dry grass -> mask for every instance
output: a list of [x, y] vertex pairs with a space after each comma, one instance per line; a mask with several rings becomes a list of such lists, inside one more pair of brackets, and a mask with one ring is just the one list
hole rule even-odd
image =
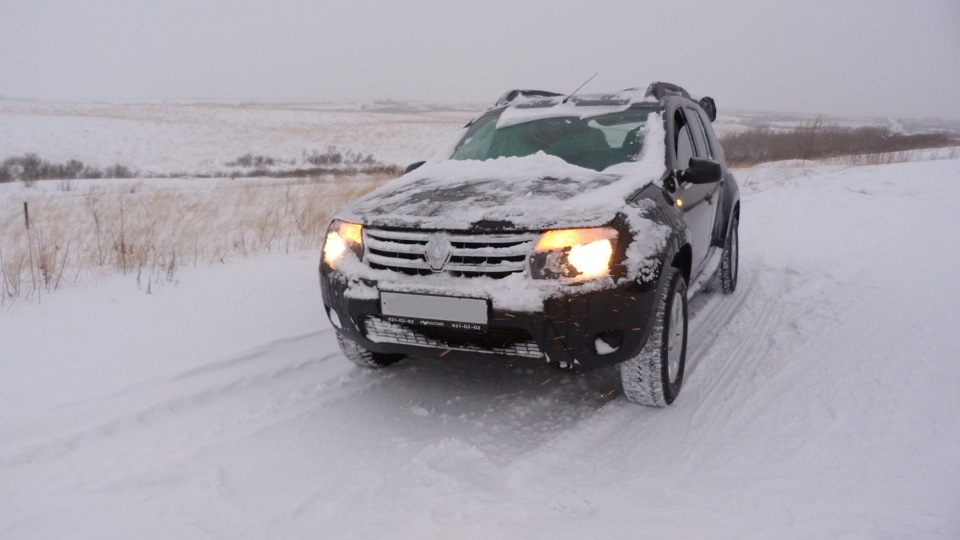
[[945, 148], [934, 148], [923, 151], [914, 150], [906, 151], [883, 152], [843, 156], [824, 160], [821, 162], [828, 165], [847, 165], [851, 166], [880, 165], [899, 163], [922, 160], [947, 159], [960, 159], [960, 147], [949, 147]]
[[[220, 264], [234, 257], [263, 253], [318, 249], [329, 219], [345, 203], [387, 182], [390, 176], [364, 176], [330, 180], [304, 179], [229, 181], [196, 181], [195, 186], [181, 182], [166, 188], [164, 181], [83, 184], [80, 180], [67, 189], [20, 189], [0, 196], [0, 306], [20, 300], [40, 299], [43, 294], [97, 275], [117, 272], [133, 276], [145, 292], [174, 281], [179, 267]], [[25, 227], [23, 203], [29, 204], [30, 230]]]
[[904, 160], [908, 160], [908, 152], [912, 150], [954, 146], [957, 142], [956, 138], [944, 133], [908, 134], [896, 133], [886, 126], [871, 126], [853, 127], [829, 124], [819, 119], [806, 125], [787, 130], [758, 129], [739, 132], [724, 136], [721, 141], [727, 162], [732, 166], [748, 166], [764, 162], [788, 160], [819, 160], [850, 156], [861, 156], [865, 165], [873, 159], [873, 164], [889, 163], [888, 159], [896, 159], [896, 155], [901, 154]]

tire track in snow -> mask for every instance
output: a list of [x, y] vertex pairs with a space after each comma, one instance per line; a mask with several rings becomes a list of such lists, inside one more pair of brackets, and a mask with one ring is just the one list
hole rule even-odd
[[[770, 378], [791, 377], [795, 365], [788, 360], [815, 345], [809, 337], [830, 326], [837, 315], [823, 305], [832, 303], [833, 288], [829, 279], [815, 279], [789, 267], [776, 268], [748, 258], [737, 292], [730, 296], [719, 296], [695, 301], [703, 304], [691, 323], [692, 345], [687, 351], [696, 358], [694, 377], [686, 378], [679, 401], [692, 401], [692, 409], [684, 421], [688, 438], [695, 432], [700, 439], [727, 428], [748, 402], [760, 399], [770, 393]], [[824, 298], [818, 302], [802, 301], [814, 295], [816, 288]], [[770, 363], [777, 359], [778, 367]]]
[[[776, 301], [771, 297], [783, 287], [782, 280], [778, 280], [772, 287], [772, 291], [762, 283], [763, 278], [760, 272], [750, 271], [744, 275], [743, 285], [729, 297], [722, 297], [717, 300], [718, 307], [707, 314], [705, 318], [697, 320], [695, 325], [691, 325], [691, 332], [694, 337], [693, 347], [688, 347], [688, 359], [692, 357], [696, 359], [693, 377], [685, 380], [684, 392], [694, 390], [696, 403], [695, 416], [717, 390], [724, 387], [732, 378], [736, 378], [740, 368], [756, 354], [758, 337], [766, 334], [778, 321], [773, 312]], [[748, 338], [740, 340], [733, 350], [719, 357], [713, 352], [719, 339], [736, 326], [747, 328], [740, 333], [747, 334]]]
[[275, 340], [257, 347], [247, 352], [210, 362], [175, 375], [160, 377], [126, 386], [106, 395], [62, 404], [47, 410], [52, 411], [73, 408], [86, 404], [105, 401], [118, 398], [162, 385], [185, 380], [204, 374], [225, 370], [257, 360], [272, 350], [282, 346], [296, 344], [326, 334], [332, 333], [332, 328], [326, 328], [321, 330]]
[[[187, 417], [198, 410], [238, 396], [246, 391], [285, 382], [302, 387], [312, 385], [304, 374], [339, 355], [339, 351], [318, 355], [313, 350], [320, 351], [323, 347], [312, 347], [297, 356], [297, 350], [314, 344], [326, 330], [274, 341], [242, 354], [224, 359], [172, 376], [131, 386], [107, 396], [50, 409], [18, 426], [7, 426], [1, 432], [6, 446], [20, 445], [18, 451], [0, 453], [0, 464], [9, 465], [46, 457], [61, 456], [91, 442], [105, 438], [118, 439], [135, 430], [148, 430], [156, 424], [175, 418]], [[74, 425], [74, 417], [88, 421], [92, 417], [101, 417], [94, 423], [63, 435], [26, 442], [25, 437], [45, 428], [52, 433], [63, 433], [62, 425]], [[224, 375], [231, 375], [227, 382], [220, 381]], [[117, 416], [113, 411], [127, 411]]]

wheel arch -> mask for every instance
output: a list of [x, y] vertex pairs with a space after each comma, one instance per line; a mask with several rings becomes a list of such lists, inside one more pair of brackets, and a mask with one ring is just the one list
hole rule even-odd
[[717, 246], [722, 246], [725, 240], [731, 225], [735, 219], [739, 219], [741, 201], [739, 188], [732, 174], [727, 172], [723, 181], [723, 186], [721, 189], [721, 199], [723, 203], [714, 227], [714, 236], [712, 240], [712, 245]]
[[673, 257], [671, 261], [670, 266], [674, 267], [680, 270], [687, 282], [689, 283], [692, 270], [692, 249], [689, 243], [684, 243], [678, 250]]

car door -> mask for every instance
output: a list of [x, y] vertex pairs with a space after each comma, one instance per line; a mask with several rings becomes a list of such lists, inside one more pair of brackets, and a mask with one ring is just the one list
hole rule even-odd
[[675, 195], [682, 210], [690, 233], [690, 240], [692, 251], [692, 278], [698, 275], [709, 250], [716, 211], [715, 197], [720, 183], [694, 184], [680, 181], [682, 171], [689, 167], [689, 162], [692, 157], [711, 158], [711, 152], [703, 134], [703, 127], [695, 110], [677, 106], [673, 116], [674, 132], [674, 176], [678, 181], [678, 187]]

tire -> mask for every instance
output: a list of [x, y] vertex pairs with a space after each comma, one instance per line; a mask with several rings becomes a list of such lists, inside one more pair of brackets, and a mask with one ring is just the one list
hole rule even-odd
[[351, 339], [337, 332], [337, 340], [340, 348], [346, 357], [357, 365], [367, 368], [383, 368], [395, 363], [402, 359], [404, 355], [378, 353], [370, 351], [361, 346]]
[[720, 269], [717, 278], [717, 284], [720, 291], [724, 294], [730, 294], [734, 292], [737, 285], [739, 265], [739, 246], [738, 223], [738, 217], [734, 216], [730, 226], [725, 240]]
[[676, 398], [682, 385], [686, 355], [688, 321], [686, 292], [687, 284], [683, 275], [677, 268], [669, 268], [665, 286], [659, 297], [654, 325], [646, 344], [637, 356], [620, 364], [621, 381], [625, 396], [631, 402], [642, 405], [658, 407], [664, 407], [672, 403]]

